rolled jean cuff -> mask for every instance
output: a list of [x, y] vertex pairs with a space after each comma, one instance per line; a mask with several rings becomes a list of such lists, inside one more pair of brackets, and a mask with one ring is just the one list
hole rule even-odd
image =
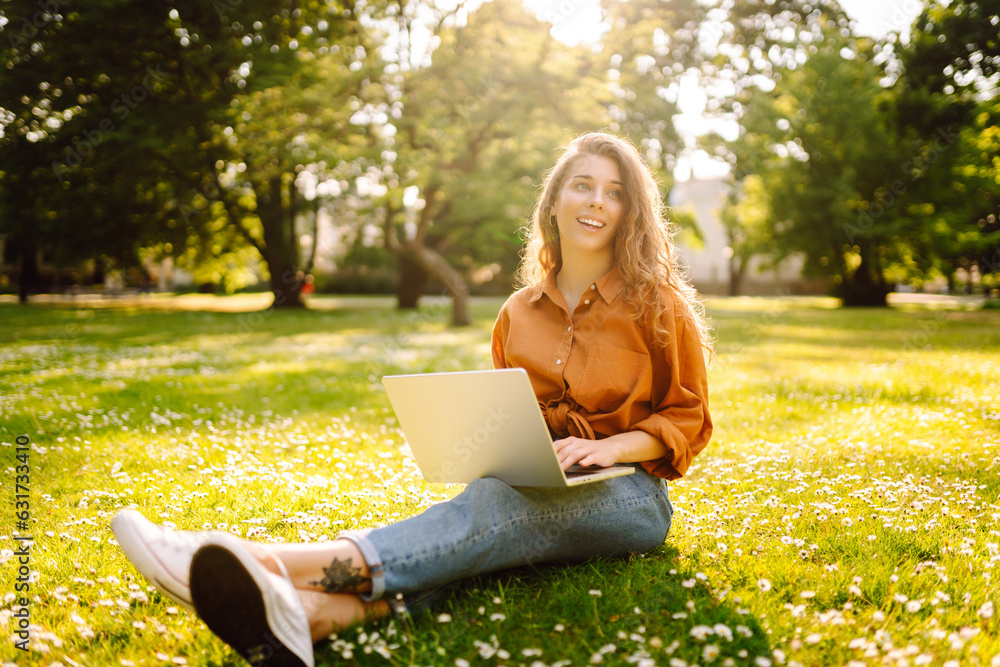
[[375, 547], [367, 537], [371, 529], [344, 531], [337, 535], [337, 539], [347, 539], [356, 545], [368, 566], [372, 589], [370, 593], [357, 593], [363, 601], [369, 602], [381, 599], [385, 592], [385, 580], [382, 560]]

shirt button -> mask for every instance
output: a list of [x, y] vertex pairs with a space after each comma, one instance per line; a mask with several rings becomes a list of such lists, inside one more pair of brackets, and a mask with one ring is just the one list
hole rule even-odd
[[557, 359], [555, 363], [557, 364], [555, 365], [560, 365], [562, 363], [560, 359]]
[[568, 328], [567, 326], [567, 331], [570, 332], [572, 331], [572, 327], [570, 325]]
[[589, 299], [588, 299], [584, 301], [585, 305], [589, 305], [590, 301]]
[[591, 290], [596, 290], [596, 284], [592, 284], [591, 286]]

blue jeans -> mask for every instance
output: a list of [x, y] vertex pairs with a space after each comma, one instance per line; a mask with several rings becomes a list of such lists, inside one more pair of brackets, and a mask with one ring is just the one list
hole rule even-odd
[[560, 488], [512, 487], [494, 478], [476, 479], [454, 498], [434, 505], [414, 517], [380, 528], [344, 532], [337, 536], [355, 542], [368, 564], [372, 582], [372, 593], [361, 596], [366, 600], [432, 590], [464, 578], [513, 567], [532, 564], [578, 562], [591, 557], [650, 551], [664, 542], [670, 526], [673, 512], [665, 481], [650, 475], [635, 463], [635, 474], [575, 487]]

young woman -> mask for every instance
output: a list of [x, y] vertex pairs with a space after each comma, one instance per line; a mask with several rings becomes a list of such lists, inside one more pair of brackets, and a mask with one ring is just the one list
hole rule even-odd
[[634, 474], [582, 486], [558, 489], [513, 487], [490, 477], [471, 482], [459, 495], [406, 520], [380, 528], [342, 533], [330, 543], [261, 544], [244, 541], [226, 532], [192, 533], [155, 526], [133, 510], [122, 510], [111, 523], [120, 545], [137, 569], [171, 598], [196, 611], [209, 628], [253, 665], [313, 665], [313, 643], [352, 624], [402, 610], [458, 579], [525, 564], [581, 561], [590, 557], [649, 551], [664, 542], [673, 516], [665, 480], [680, 478], [711, 437], [705, 363], [712, 350], [708, 329], [694, 291], [679, 271], [655, 178], [632, 143], [608, 134], [591, 133], [573, 140], [548, 175], [533, 217], [528, 246], [519, 277], [524, 286], [504, 304], [493, 330], [492, 354], [495, 367], [525, 367], [554, 438], [561, 466], [632, 464]]

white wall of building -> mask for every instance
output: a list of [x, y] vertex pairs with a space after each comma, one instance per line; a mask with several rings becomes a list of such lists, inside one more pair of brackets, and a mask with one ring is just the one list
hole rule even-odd
[[[729, 290], [729, 272], [730, 254], [728, 234], [720, 219], [720, 214], [731, 186], [725, 178], [693, 178], [683, 181], [677, 181], [669, 193], [668, 204], [674, 210], [692, 209], [703, 239], [703, 247], [683, 243], [683, 234], [679, 239], [678, 248], [682, 264], [688, 267], [690, 278], [697, 288], [704, 293], [727, 294]], [[816, 290], [817, 285], [806, 285], [802, 278], [803, 257], [793, 256], [783, 261], [774, 270], [761, 268], [768, 262], [762, 257], [752, 257], [744, 279], [744, 293], [767, 294], [782, 290], [790, 290], [796, 293]]]

